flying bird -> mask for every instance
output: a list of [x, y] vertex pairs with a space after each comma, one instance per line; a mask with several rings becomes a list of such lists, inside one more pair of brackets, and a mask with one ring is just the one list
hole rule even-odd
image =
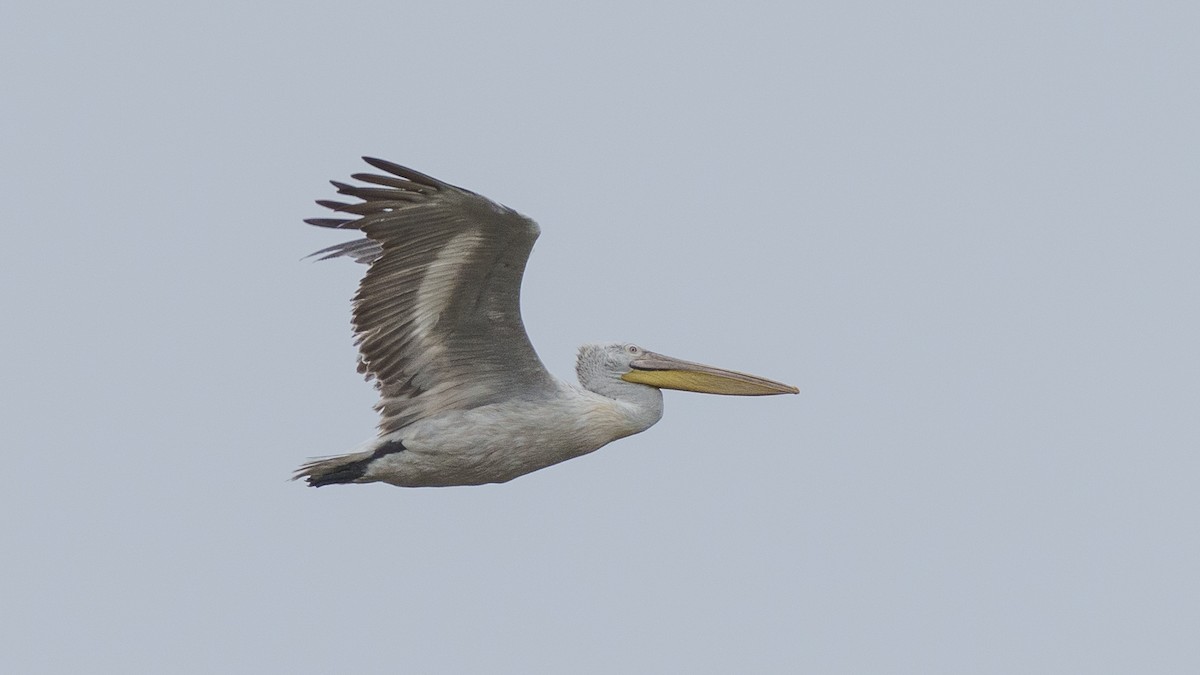
[[519, 297], [522, 276], [539, 228], [533, 220], [475, 193], [387, 161], [364, 157], [366, 162], [388, 175], [357, 173], [351, 177], [367, 186], [331, 181], [339, 193], [359, 200], [353, 203], [318, 199], [318, 204], [349, 217], [307, 219], [316, 226], [361, 232], [365, 237], [314, 252], [321, 260], [346, 256], [368, 266], [353, 301], [353, 326], [360, 355], [357, 369], [379, 389], [379, 434], [354, 453], [310, 461], [293, 475], [315, 487], [336, 484], [383, 482], [402, 487], [496, 484], [595, 451], [610, 442], [645, 430], [662, 418], [664, 389], [731, 395], [798, 394], [797, 388], [764, 378], [676, 359], [628, 343], [588, 344], [580, 348], [576, 367], [579, 385], [558, 380], [547, 372], [528, 339], [520, 316]]

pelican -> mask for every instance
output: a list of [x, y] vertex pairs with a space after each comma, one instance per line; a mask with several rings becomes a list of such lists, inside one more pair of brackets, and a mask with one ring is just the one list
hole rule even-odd
[[318, 199], [317, 204], [350, 217], [307, 219], [314, 226], [357, 231], [366, 236], [312, 253], [323, 260], [345, 256], [368, 266], [353, 301], [353, 326], [360, 355], [357, 369], [380, 390], [378, 436], [350, 454], [317, 459], [301, 466], [293, 476], [315, 487], [337, 484], [382, 482], [403, 487], [497, 484], [596, 450], [610, 442], [645, 430], [662, 418], [662, 389], [745, 396], [799, 393], [796, 387], [755, 376], [673, 358], [627, 343], [583, 345], [577, 359], [578, 385], [558, 380], [547, 372], [527, 337], [520, 314], [519, 295], [524, 268], [540, 229], [533, 220], [475, 193], [385, 160], [362, 158], [388, 175], [357, 173], [351, 177], [369, 186], [331, 181], [339, 193], [359, 200], [355, 204]]

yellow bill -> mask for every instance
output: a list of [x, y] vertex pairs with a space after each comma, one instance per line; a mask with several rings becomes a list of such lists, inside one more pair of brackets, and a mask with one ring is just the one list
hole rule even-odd
[[800, 393], [796, 387], [756, 376], [686, 361], [651, 352], [645, 352], [643, 356], [631, 361], [631, 370], [620, 377], [627, 381], [662, 388], [714, 394], [751, 396], [760, 395], [793, 394]]

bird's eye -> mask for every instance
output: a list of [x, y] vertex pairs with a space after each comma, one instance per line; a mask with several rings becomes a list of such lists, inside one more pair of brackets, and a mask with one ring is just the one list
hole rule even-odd
[[640, 348], [634, 345], [627, 345], [627, 349], [628, 353], [637, 355], [641, 352]]

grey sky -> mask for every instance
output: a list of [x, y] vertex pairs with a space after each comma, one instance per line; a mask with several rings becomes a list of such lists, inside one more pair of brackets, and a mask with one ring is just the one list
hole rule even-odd
[[[4, 310], [0, 442], [5, 451], [0, 671], [25, 673], [526, 672], [619, 673], [1193, 673], [1200, 669], [1200, 349], [1200, 46], [1196, 3], [594, 3], [128, 3], [46, 3], [9, 8], [0, 31], [0, 178], [6, 205], [0, 296]], [[301, 224], [332, 191], [324, 181], [362, 170], [359, 154], [382, 156], [492, 197], [538, 220], [543, 229], [525, 280], [523, 307], [532, 340], [552, 373], [570, 377], [578, 343], [614, 339], [798, 384], [801, 396], [746, 400], [668, 392], [664, 421], [646, 433], [500, 487], [407, 490], [378, 485], [314, 490], [284, 480], [305, 457], [346, 452], [373, 434], [373, 390], [355, 375], [348, 306], [361, 267], [299, 259], [342, 238]]]

